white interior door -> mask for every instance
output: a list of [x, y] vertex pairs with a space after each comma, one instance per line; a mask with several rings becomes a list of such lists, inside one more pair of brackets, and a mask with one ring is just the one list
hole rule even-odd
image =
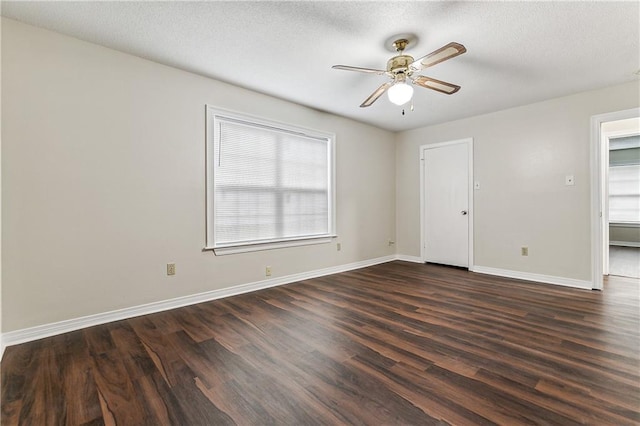
[[423, 245], [424, 261], [463, 267], [469, 267], [469, 235], [470, 221], [469, 188], [470, 166], [470, 145], [466, 140], [459, 143], [444, 144], [432, 147], [426, 146], [423, 150], [423, 219]]

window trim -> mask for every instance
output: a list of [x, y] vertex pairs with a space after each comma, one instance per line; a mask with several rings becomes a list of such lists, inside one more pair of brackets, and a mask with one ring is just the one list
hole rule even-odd
[[[335, 133], [322, 131], [289, 124], [234, 111], [224, 109], [206, 104], [205, 109], [205, 118], [206, 124], [205, 137], [206, 141], [205, 152], [206, 163], [205, 172], [205, 242], [203, 250], [208, 251], [213, 251], [215, 255], [224, 255], [307, 245], [329, 243], [337, 237], [336, 228], [336, 151], [335, 147], [336, 139]], [[226, 120], [271, 129], [275, 131], [285, 131], [327, 141], [329, 151], [328, 156], [329, 164], [328, 177], [329, 181], [328, 192], [329, 229], [327, 235], [318, 235], [286, 238], [277, 240], [269, 240], [262, 242], [253, 242], [226, 244], [215, 244], [215, 212], [214, 205], [215, 191], [214, 172], [215, 168], [214, 149], [218, 139], [215, 133], [216, 123], [222, 120]]]

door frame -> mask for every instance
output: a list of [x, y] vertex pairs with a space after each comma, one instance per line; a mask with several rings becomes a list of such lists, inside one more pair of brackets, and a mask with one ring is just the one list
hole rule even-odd
[[424, 198], [425, 182], [425, 163], [424, 158], [425, 150], [460, 144], [466, 144], [468, 153], [468, 218], [469, 222], [468, 231], [468, 270], [473, 272], [474, 266], [474, 185], [473, 162], [473, 138], [465, 138], [456, 140], [430, 144], [421, 145], [419, 148], [420, 174], [420, 256], [422, 263], [426, 263], [425, 244], [425, 202]]
[[604, 211], [604, 204], [605, 180], [607, 172], [603, 150], [609, 144], [602, 140], [601, 126], [604, 122], [621, 120], [631, 118], [640, 117], [640, 108], [630, 109], [591, 116], [591, 131], [590, 138], [591, 142], [590, 157], [591, 187], [591, 238], [592, 288], [596, 290], [603, 290], [604, 236], [604, 223], [606, 219]]

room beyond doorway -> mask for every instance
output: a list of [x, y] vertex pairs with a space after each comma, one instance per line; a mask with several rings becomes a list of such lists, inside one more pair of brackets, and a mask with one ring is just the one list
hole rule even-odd
[[634, 278], [640, 278], [640, 247], [628, 247], [609, 245], [609, 275], [613, 275], [618, 276]]
[[604, 275], [614, 275], [635, 278], [640, 278], [640, 117], [636, 116], [609, 120], [601, 122], [600, 131], [601, 156], [600, 175], [602, 180], [601, 193], [602, 233], [602, 271]]

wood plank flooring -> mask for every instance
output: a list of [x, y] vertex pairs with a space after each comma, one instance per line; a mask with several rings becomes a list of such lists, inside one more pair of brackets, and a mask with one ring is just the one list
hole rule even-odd
[[538, 424], [543, 425], [640, 425], [640, 282], [634, 279], [610, 278], [602, 292], [573, 289], [488, 276], [440, 266], [413, 264], [399, 261], [90, 328], [7, 348], [2, 364], [1, 425], [313, 425], [317, 424], [426, 425]]

